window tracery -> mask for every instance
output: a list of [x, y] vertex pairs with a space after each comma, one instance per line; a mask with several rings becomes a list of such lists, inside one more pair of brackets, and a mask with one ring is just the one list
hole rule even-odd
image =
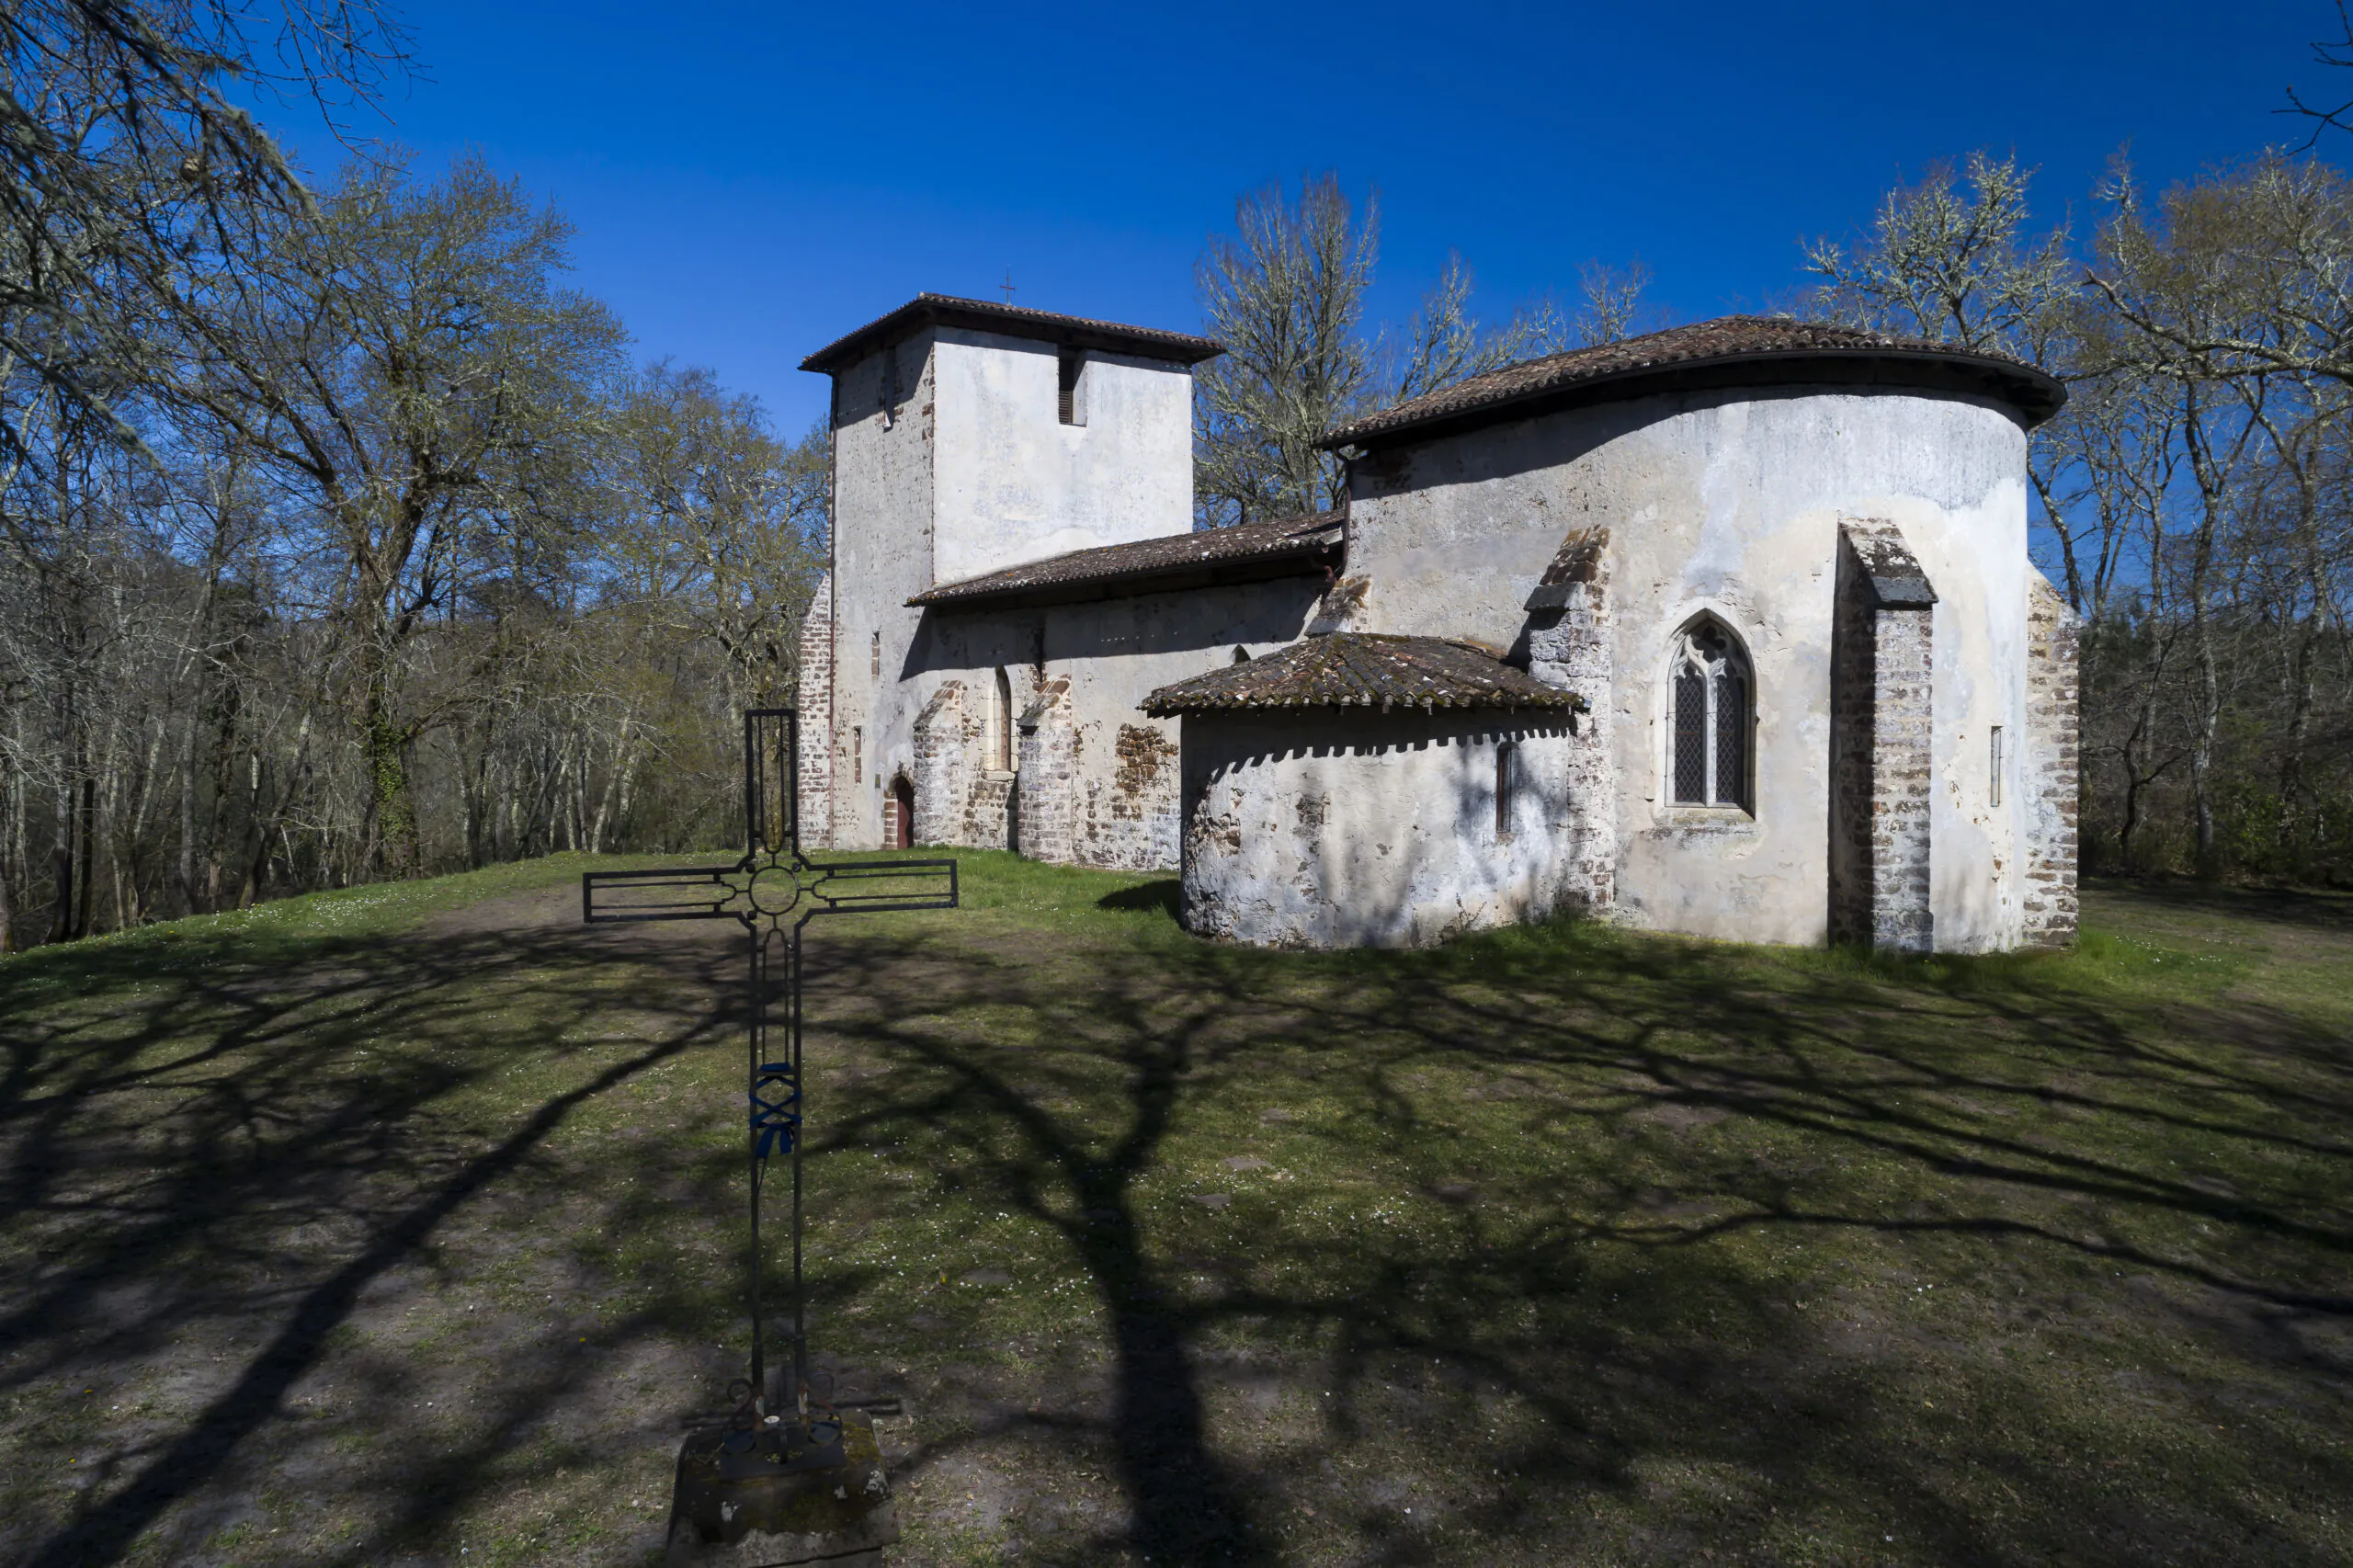
[[1753, 726], [1753, 681], [1747, 659], [1736, 638], [1713, 618], [1702, 618], [1680, 634], [1672, 665], [1669, 773], [1670, 799], [1676, 805], [1750, 808], [1750, 755]]

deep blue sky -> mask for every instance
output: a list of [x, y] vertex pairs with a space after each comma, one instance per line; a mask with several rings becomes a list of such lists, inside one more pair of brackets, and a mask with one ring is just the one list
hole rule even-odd
[[[2041, 207], [2078, 206], [2120, 145], [2158, 183], [2305, 132], [2273, 112], [2290, 81], [2332, 90], [2306, 48], [2335, 18], [2325, 0], [1953, 6], [1837, 3], [1653, 6], [1318, 5], [629, 6], [415, 0], [404, 8], [424, 74], [389, 100], [390, 134], [434, 166], [470, 148], [560, 207], [576, 222], [580, 283], [615, 304], [645, 354], [707, 365], [762, 399], [789, 435], [823, 412], [824, 381], [795, 370], [801, 355], [923, 290], [988, 296], [1009, 267], [1019, 304], [1176, 328], [1198, 323], [1192, 262], [1245, 188], [1325, 167], [1381, 192], [1384, 224], [1379, 312], [1402, 321], [1450, 246], [1466, 255], [1489, 310], [1574, 286], [1581, 260], [1643, 258], [1656, 273], [1653, 301], [1683, 320], [1755, 304], [1795, 287], [1799, 237], [1852, 229], [1885, 188], [1931, 160], [1993, 145], [2039, 164]], [[315, 163], [335, 153], [298, 115], [270, 116]]]

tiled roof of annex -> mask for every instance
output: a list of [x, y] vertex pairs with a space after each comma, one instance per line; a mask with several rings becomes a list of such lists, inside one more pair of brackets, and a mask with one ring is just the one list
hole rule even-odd
[[1343, 516], [1333, 512], [1162, 537], [1083, 550], [932, 587], [906, 600], [909, 607], [978, 608], [1009, 603], [1069, 602], [1233, 582], [1314, 574], [1336, 562], [1342, 545]]
[[805, 371], [831, 371], [859, 358], [865, 350], [927, 325], [952, 325], [1190, 365], [1216, 357], [1225, 351], [1219, 342], [1193, 335], [1063, 314], [992, 301], [927, 292], [805, 357], [799, 368]]
[[1893, 382], [1888, 368], [1909, 365], [1915, 374], [1929, 368], [1979, 381], [2039, 424], [2066, 399], [2063, 386], [2044, 371], [2009, 356], [1836, 324], [1736, 314], [1610, 343], [1518, 362], [1338, 426], [1320, 443], [1327, 448], [1364, 443], [1570, 390], [1621, 381], [1647, 382], [1707, 367], [1789, 367], [1804, 360], [1832, 370], [1843, 361], [1862, 379], [1867, 364], [1875, 372], [1867, 379]]
[[1447, 639], [1352, 632], [1313, 636], [1268, 654], [1155, 689], [1139, 705], [1148, 715], [1165, 716], [1210, 711], [1334, 707], [1450, 709], [1549, 709], [1584, 710], [1586, 700], [1576, 693], [1545, 685], [1474, 643]]

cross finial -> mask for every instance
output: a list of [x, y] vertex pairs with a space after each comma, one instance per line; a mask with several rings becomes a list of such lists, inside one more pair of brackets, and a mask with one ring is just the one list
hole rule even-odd
[[1005, 303], [1010, 304], [1016, 289], [1011, 279], [1009, 267], [1007, 267], [1004, 280], [999, 286], [1005, 293]]

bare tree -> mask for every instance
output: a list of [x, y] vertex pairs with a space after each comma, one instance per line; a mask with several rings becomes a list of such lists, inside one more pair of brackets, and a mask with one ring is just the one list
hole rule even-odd
[[[0, 381], [26, 381], [111, 425], [118, 437], [135, 443], [139, 433], [119, 404], [155, 372], [153, 318], [169, 310], [189, 269], [235, 267], [268, 250], [275, 222], [310, 210], [309, 193], [273, 140], [222, 88], [225, 81], [311, 98], [336, 122], [406, 66], [404, 36], [370, 0], [290, 0], [258, 34], [259, 12], [220, 0], [15, 0], [0, 9]], [[24, 452], [20, 422], [0, 422], [0, 449]]]
[[1197, 509], [1207, 523], [1228, 524], [1329, 509], [1341, 504], [1345, 467], [1319, 444], [1329, 431], [1363, 412], [1418, 397], [1558, 346], [1564, 330], [1552, 311], [1519, 312], [1501, 324], [1483, 324], [1471, 312], [1472, 273], [1460, 256], [1449, 253], [1413, 322], [1401, 333], [1366, 330], [1363, 310], [1379, 255], [1378, 197], [1368, 197], [1361, 219], [1332, 173], [1305, 180], [1295, 199], [1276, 185], [1240, 199], [1233, 234], [1213, 237], [1196, 269], [1209, 331], [1227, 350], [1196, 373]]
[[597, 412], [592, 391], [615, 358], [622, 335], [602, 305], [562, 288], [567, 226], [475, 163], [461, 162], [439, 183], [409, 187], [391, 169], [357, 168], [326, 198], [319, 224], [289, 224], [269, 264], [189, 309], [188, 371], [173, 392], [278, 486], [294, 576], [308, 610], [335, 631], [334, 651], [320, 672], [364, 754], [369, 786], [364, 859], [405, 870], [415, 864], [416, 823], [408, 773], [410, 751], [462, 692], [417, 688], [402, 664], [404, 649], [454, 610], [476, 579], [534, 570], [560, 547], [569, 523], [563, 490], [582, 472]]
[[1336, 503], [1340, 480], [1336, 462], [1315, 444], [1362, 404], [1372, 371], [1360, 330], [1365, 298], [1378, 256], [1378, 200], [1369, 197], [1361, 221], [1332, 173], [1305, 180], [1295, 200], [1276, 185], [1246, 195], [1236, 203], [1234, 233], [1212, 238], [1196, 270], [1209, 331], [1227, 350], [1197, 372], [1197, 505], [1217, 522], [1242, 522], [1323, 509]]
[[1638, 331], [1647, 312], [1643, 299], [1653, 278], [1649, 267], [1638, 258], [1622, 270], [1595, 259], [1582, 264], [1579, 274], [1580, 305], [1568, 324], [1566, 348], [1596, 347], [1623, 340]]
[[648, 606], [680, 634], [706, 638], [725, 656], [730, 709], [782, 699], [797, 679], [797, 629], [823, 567], [830, 432], [823, 426], [790, 448], [776, 438], [755, 398], [727, 394], [709, 369], [677, 369], [660, 362], [636, 374], [622, 391], [608, 461], [610, 491], [621, 500], [620, 515], [600, 546], [613, 587], [627, 599]]
[[2028, 195], [2033, 171], [2020, 168], [2014, 155], [1999, 158], [1980, 151], [1970, 154], [1959, 175], [1949, 164], [1933, 167], [1917, 186], [1893, 190], [1885, 198], [1867, 236], [1845, 245], [1821, 238], [1805, 245], [1806, 267], [1820, 279], [1817, 300], [1843, 319], [1974, 349], [2024, 352], [2045, 327], [2054, 304], [2071, 295], [2078, 274], [2063, 223], [2040, 236], [2030, 235]]
[[[2353, 131], [2353, 98], [2330, 104], [2326, 99], [2317, 104], [2310, 102], [2292, 85], [2286, 90], [2289, 108], [2275, 112], [2301, 117], [2311, 122], [2308, 136], [2298, 151], [2311, 152], [2326, 131]], [[2310, 46], [2313, 62], [2328, 70], [2353, 69], [2353, 12], [2348, 12], [2347, 0], [2335, 0], [2336, 24], [2336, 36], [2313, 41]]]

